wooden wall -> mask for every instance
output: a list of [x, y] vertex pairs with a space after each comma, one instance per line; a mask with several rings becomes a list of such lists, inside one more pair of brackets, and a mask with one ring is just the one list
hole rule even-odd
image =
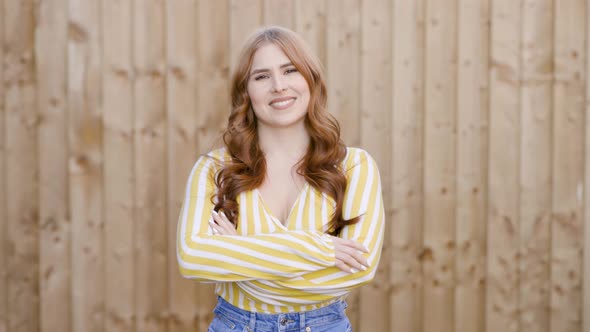
[[43, 331], [206, 331], [215, 300], [212, 287], [184, 280], [178, 275], [174, 249], [176, 221], [187, 175], [198, 154], [214, 146], [229, 113], [228, 78], [241, 43], [254, 28], [277, 23], [300, 32], [326, 65], [330, 110], [340, 119], [346, 143], [367, 149], [379, 162], [387, 211], [387, 237], [377, 280], [351, 295], [349, 314], [357, 331], [434, 332], [510, 331], [563, 332], [590, 332], [590, 226], [590, 165], [590, 85], [586, 84], [590, 69], [590, 0], [0, 0], [0, 332]]

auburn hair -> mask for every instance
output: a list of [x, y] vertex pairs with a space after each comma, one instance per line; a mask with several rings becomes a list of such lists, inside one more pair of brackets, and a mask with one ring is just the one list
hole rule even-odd
[[272, 26], [256, 31], [245, 43], [236, 64], [231, 84], [231, 110], [226, 129], [223, 134], [223, 140], [231, 159], [223, 164], [215, 179], [218, 190], [214, 202], [216, 211], [223, 210], [230, 221], [237, 227], [238, 207], [237, 198], [240, 192], [255, 189], [261, 185], [266, 175], [266, 163], [264, 154], [259, 145], [256, 116], [253, 111], [247, 89], [253, 58], [257, 50], [263, 46], [272, 43], [280, 48], [306, 80], [310, 90], [310, 98], [307, 113], [304, 121], [306, 129], [310, 137], [310, 142], [305, 155], [297, 164], [297, 171], [311, 186], [333, 198], [336, 208], [324, 232], [337, 236], [345, 225], [353, 224], [358, 221], [358, 217], [346, 220], [342, 216], [344, 196], [347, 184], [344, 171], [340, 166], [346, 155], [346, 147], [340, 137], [340, 128], [338, 122], [327, 110], [327, 92], [320, 63], [308, 48], [306, 44], [295, 32], [282, 27]]

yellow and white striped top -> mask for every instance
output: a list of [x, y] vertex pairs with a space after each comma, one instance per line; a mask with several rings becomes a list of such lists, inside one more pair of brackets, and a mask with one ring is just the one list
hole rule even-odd
[[280, 313], [310, 310], [324, 306], [345, 295], [352, 289], [369, 282], [374, 277], [381, 254], [384, 230], [384, 213], [379, 173], [376, 163], [366, 151], [356, 148], [347, 148], [347, 154], [342, 164], [348, 181], [344, 199], [343, 215], [345, 219], [361, 216], [358, 223], [343, 228], [340, 236], [364, 244], [370, 251], [365, 255], [371, 267], [366, 270], [353, 273], [346, 273], [335, 267], [335, 254], [332, 240], [323, 232], [335, 208], [335, 201], [330, 197], [308, 184], [304, 186], [292, 208], [285, 226], [274, 217], [265, 205], [258, 190], [242, 192], [237, 199], [239, 206], [237, 235], [214, 235], [208, 223], [212, 218], [213, 203], [211, 198], [216, 192], [214, 177], [223, 162], [230, 158], [225, 149], [219, 149], [200, 157], [190, 173], [178, 224], [177, 245], [177, 256], [181, 274], [185, 277], [203, 281], [216, 282], [216, 293], [234, 306], [250, 311], [265, 313]]

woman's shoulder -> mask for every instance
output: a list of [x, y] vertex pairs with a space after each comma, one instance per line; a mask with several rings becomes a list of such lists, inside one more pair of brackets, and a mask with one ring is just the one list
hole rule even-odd
[[213, 172], [217, 171], [227, 162], [231, 160], [231, 156], [225, 147], [209, 151], [205, 153], [200, 154], [195, 163], [194, 168]]
[[346, 146], [346, 155], [343, 161], [343, 166], [344, 164], [345, 169], [349, 169], [367, 162], [371, 164], [375, 162], [373, 158], [369, 153], [369, 152], [361, 148], [357, 147], [350, 147]]
[[222, 147], [222, 148], [215, 149], [208, 152], [203, 155], [207, 157], [222, 162], [226, 162], [231, 160], [231, 156], [228, 151], [226, 147]]

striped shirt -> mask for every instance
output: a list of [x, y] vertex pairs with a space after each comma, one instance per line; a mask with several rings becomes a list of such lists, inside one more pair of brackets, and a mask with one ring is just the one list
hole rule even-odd
[[361, 243], [369, 249], [369, 253], [365, 254], [370, 266], [367, 270], [354, 273], [346, 273], [335, 267], [335, 254], [333, 241], [324, 232], [335, 209], [335, 200], [306, 183], [292, 207], [285, 225], [271, 214], [257, 189], [241, 192], [237, 198], [239, 209], [237, 235], [214, 235], [208, 223], [212, 221], [213, 197], [217, 190], [214, 179], [223, 162], [231, 159], [225, 149], [218, 149], [200, 157], [190, 173], [177, 228], [177, 256], [181, 274], [185, 277], [201, 281], [216, 282], [216, 293], [234, 306], [248, 311], [274, 314], [310, 310], [324, 306], [345, 295], [352, 289], [369, 282], [374, 277], [380, 257], [384, 232], [384, 212], [380, 179], [376, 163], [366, 151], [356, 148], [347, 148], [347, 153], [342, 165], [348, 182], [344, 197], [343, 216], [346, 220], [361, 215], [358, 223], [343, 228], [340, 236]]

